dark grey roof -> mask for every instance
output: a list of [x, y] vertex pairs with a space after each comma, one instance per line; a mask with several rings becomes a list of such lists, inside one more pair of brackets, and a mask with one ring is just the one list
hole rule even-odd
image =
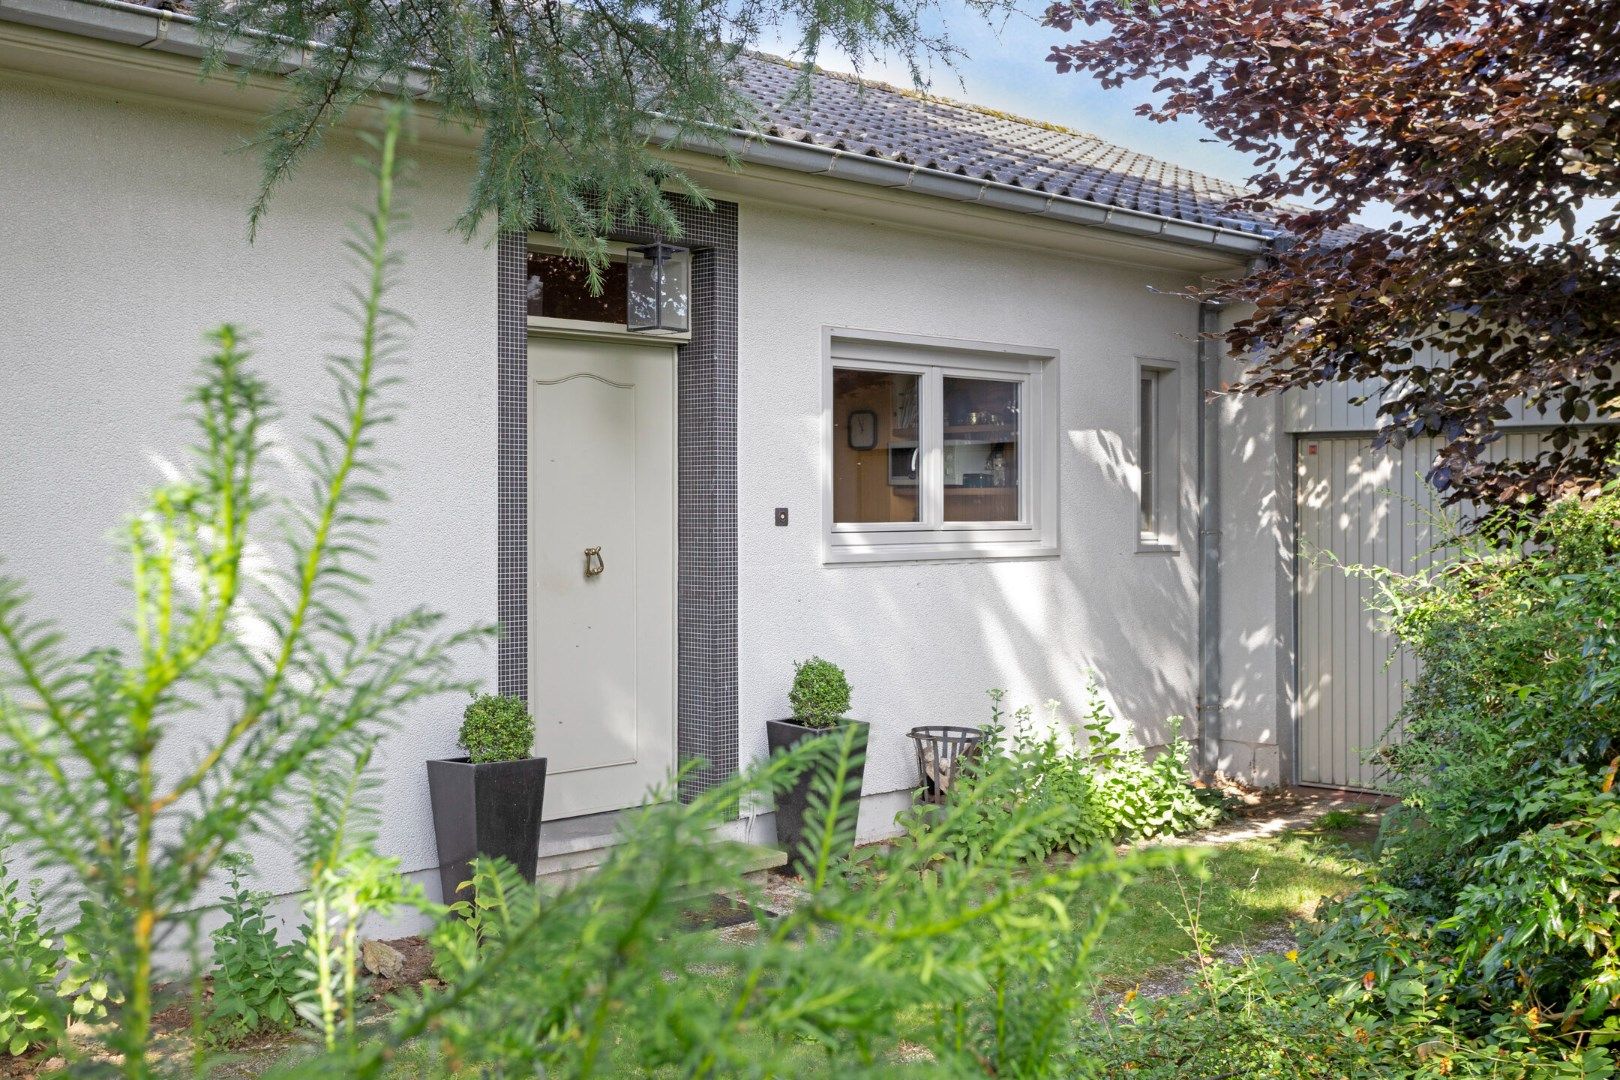
[[760, 106], [763, 131], [779, 138], [1118, 208], [1205, 225], [1270, 233], [1278, 227], [1264, 215], [1229, 208], [1229, 201], [1246, 193], [1242, 187], [1126, 148], [1093, 135], [872, 82], [824, 72], [812, 74], [809, 100], [796, 94], [802, 69], [774, 57], [748, 56], [742, 59], [741, 89]]

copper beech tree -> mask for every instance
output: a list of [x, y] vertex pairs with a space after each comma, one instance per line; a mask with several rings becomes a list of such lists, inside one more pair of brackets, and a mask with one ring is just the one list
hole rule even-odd
[[[1253, 308], [1225, 333], [1230, 347], [1258, 359], [1234, 390], [1263, 394], [1337, 380], [1370, 380], [1386, 439], [1443, 437], [1428, 478], [1452, 497], [1535, 505], [1557, 494], [1586, 491], [1613, 471], [1616, 430], [1582, 426], [1614, 403], [1620, 336], [1616, 144], [1620, 122], [1620, 3], [1584, 0], [1539, 3], [1492, 0], [1071, 0], [1050, 5], [1044, 22], [1065, 32], [1091, 27], [1050, 51], [1058, 72], [1088, 71], [1108, 87], [1149, 79], [1153, 98], [1137, 112], [1160, 121], [1191, 117], [1259, 166], [1238, 209], [1271, 209], [1282, 231], [1273, 255], [1217, 294]], [[1516, 398], [1555, 425], [1550, 449], [1531, 461], [1492, 462], [1487, 451]], [[1358, 213], [1381, 204], [1395, 208], [1396, 223], [1380, 230], [1357, 227]]]

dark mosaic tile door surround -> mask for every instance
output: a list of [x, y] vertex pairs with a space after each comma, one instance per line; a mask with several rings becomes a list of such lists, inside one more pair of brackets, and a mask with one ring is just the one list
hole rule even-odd
[[[709, 211], [683, 201], [675, 207], [684, 232], [679, 242], [693, 249], [691, 341], [678, 347], [677, 395], [678, 463], [677, 749], [683, 762], [700, 757], [707, 765], [688, 774], [680, 795], [687, 799], [735, 774], [738, 765], [736, 473], [737, 348], [737, 205], [717, 201]], [[527, 627], [529, 618], [546, 618], [543, 603], [531, 609], [527, 594], [527, 328], [524, 290], [526, 235], [506, 233], [498, 242], [498, 504], [497, 617], [504, 631], [498, 646], [498, 690], [527, 697]], [[636, 244], [658, 239], [650, 233], [628, 229], [615, 238]]]

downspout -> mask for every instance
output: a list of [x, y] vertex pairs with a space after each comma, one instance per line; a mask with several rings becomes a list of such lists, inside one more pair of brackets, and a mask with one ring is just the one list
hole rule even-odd
[[1219, 391], [1222, 342], [1214, 336], [1220, 328], [1221, 303], [1200, 300], [1198, 316], [1198, 403], [1197, 422], [1199, 670], [1196, 727], [1198, 743], [1197, 766], [1201, 778], [1211, 782], [1219, 771], [1222, 724], [1222, 689], [1220, 632], [1220, 454]]

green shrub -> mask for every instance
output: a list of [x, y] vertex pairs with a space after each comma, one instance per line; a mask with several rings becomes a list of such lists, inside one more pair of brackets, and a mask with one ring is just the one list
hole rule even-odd
[[1357, 828], [1365, 822], [1368, 812], [1367, 808], [1334, 808], [1320, 815], [1313, 823], [1315, 828], [1329, 832], [1344, 831]]
[[[1013, 806], [1003, 821], [1003, 841], [969, 862], [942, 858], [965, 803], [947, 806], [940, 831], [863, 850], [854, 865], [834, 861], [813, 837], [803, 900], [774, 917], [758, 883], [745, 876], [749, 850], [712, 835], [742, 801], [764, 800], [807, 769], [831, 775], [854, 753], [850, 740], [823, 735], [758, 765], [754, 774], [705, 792], [688, 804], [657, 800], [630, 815], [605, 863], [588, 878], [543, 891], [522, 883], [505, 864], [475, 866], [474, 901], [457, 905], [466, 918], [443, 922], [434, 934], [437, 965], [451, 988], [396, 1016], [390, 1033], [363, 1051], [348, 1075], [368, 1076], [369, 1063], [410, 1032], [430, 1029], [444, 1052], [482, 1075], [756, 1077], [934, 1075], [1068, 1078], [1083, 1073], [1074, 1020], [1087, 1010], [1089, 958], [1125, 883], [1139, 867], [1188, 864], [1187, 851], [1142, 852], [1123, 860], [1104, 850], [1054, 866], [1031, 869], [1019, 854], [1042, 811], [1030, 805]], [[756, 922], [747, 938], [681, 932], [695, 898], [719, 889], [755, 904]], [[1004, 787], [997, 762], [982, 774], [986, 786]], [[837, 829], [834, 806], [810, 830]], [[825, 793], [833, 801], [857, 797], [834, 784]]]
[[47, 1041], [57, 1026], [57, 1015], [49, 1000], [55, 996], [54, 983], [62, 957], [59, 946], [44, 928], [43, 915], [37, 896], [23, 891], [19, 882], [9, 876], [3, 860], [0, 856], [0, 955], [5, 959], [0, 965], [0, 1050], [11, 1055], [20, 1055], [35, 1045]]
[[[1283, 956], [1265, 955], [1240, 963], [1212, 962], [1198, 968], [1191, 989], [1157, 998], [1124, 1002], [1107, 1023], [1081, 1026], [1079, 1053], [1091, 1061], [1098, 1077], [1126, 1075], [1144, 1080], [1179, 1080], [1183, 1077], [1257, 1077], [1293, 1080], [1372, 1080], [1389, 1077], [1547, 1078], [1551, 1080], [1611, 1080], [1620, 1075], [1620, 1059], [1600, 1031], [1564, 1032], [1558, 1019], [1530, 1006], [1490, 1013], [1444, 990], [1444, 962], [1421, 961], [1400, 935], [1389, 935], [1394, 956], [1371, 950], [1357, 958], [1330, 954], [1308, 944]], [[1370, 889], [1357, 910], [1387, 930], [1391, 913], [1382, 903], [1399, 898]], [[1417, 934], [1420, 927], [1407, 921], [1407, 934]]]
[[[1347, 908], [1345, 924], [1325, 937], [1348, 958], [1383, 949], [1449, 973], [1437, 982], [1428, 966], [1412, 975], [1483, 1017], [1517, 1009], [1557, 1015], [1575, 1032], [1593, 1024], [1620, 1037], [1620, 796], [1612, 783], [1620, 758], [1620, 500], [1613, 490], [1589, 501], [1566, 500], [1537, 522], [1518, 522], [1460, 542], [1461, 554], [1431, 575], [1377, 574], [1388, 624], [1422, 666], [1402, 709], [1406, 740], [1378, 751], [1403, 801], [1385, 826], [1377, 892]], [[1379, 920], [1356, 917], [1365, 903], [1390, 904], [1397, 917], [1393, 934]]]
[[[1062, 737], [1056, 702], [1048, 702], [1049, 720], [1039, 732], [1032, 725], [1032, 710], [1024, 705], [1009, 715], [1003, 709], [1004, 692], [991, 690], [992, 712], [985, 739], [994, 750], [962, 768], [947, 798], [952, 807], [947, 845], [958, 857], [975, 858], [1007, 840], [1003, 830], [1015, 812], [1033, 822], [1017, 838], [1022, 858], [1038, 861], [1059, 850], [1077, 854], [1103, 844], [1144, 840], [1190, 832], [1213, 824], [1219, 815], [1219, 807], [1205, 802], [1191, 785], [1187, 767], [1190, 749], [1179, 739], [1150, 760], [1141, 748], [1126, 748], [1094, 684], [1083, 724], [1087, 746], [1078, 749]], [[902, 827], [917, 835], [942, 828], [932, 807], [918, 806], [901, 817]]]
[[845, 673], [838, 665], [817, 656], [795, 664], [795, 673], [789, 695], [793, 718], [804, 726], [820, 729], [833, 727], [846, 717], [850, 704], [851, 692]]
[[[1087, 739], [1086, 762], [1097, 774], [1098, 802], [1107, 834], [1120, 841], [1139, 841], [1188, 833], [1211, 826], [1221, 812], [1215, 794], [1204, 795], [1190, 783], [1191, 748], [1183, 739], [1175, 739], [1150, 760], [1144, 749], [1121, 747], [1122, 738], [1094, 683], [1090, 688], [1090, 701], [1083, 724]], [[1171, 717], [1170, 725], [1180, 728], [1180, 717]]]
[[523, 700], [514, 696], [481, 695], [477, 697], [467, 706], [459, 735], [459, 743], [468, 753], [473, 764], [519, 760], [532, 756], [535, 736], [534, 721]]
[[[901, 817], [902, 825], [917, 836], [944, 829], [943, 841], [956, 858], [974, 859], [1009, 843], [1016, 845], [1019, 859], [1040, 861], [1059, 849], [1079, 855], [1113, 839], [1100, 785], [1088, 758], [1063, 745], [1052, 722], [1040, 733], [1031, 727], [1032, 711], [1027, 705], [1008, 715], [1002, 708], [1003, 692], [991, 691], [991, 720], [985, 730], [988, 753], [961, 766], [946, 799], [949, 811], [942, 821], [933, 807], [919, 806]], [[1008, 821], [1026, 817], [1029, 823], [1016, 837], [1007, 835]]]
[[1386, 815], [1377, 859], [1365, 885], [1304, 929], [1297, 954], [1238, 968], [1211, 967], [1196, 992], [1153, 1003], [1087, 1046], [1115, 1071], [1141, 1077], [1232, 1074], [1292, 1077], [1461, 1076], [1620, 1077], [1620, 637], [1620, 496], [1612, 489], [1589, 501], [1564, 501], [1538, 522], [1501, 519], [1477, 535], [1455, 538], [1457, 555], [1431, 572], [1408, 576], [1374, 569], [1388, 626], [1421, 664], [1400, 713], [1406, 741], [1381, 746], [1375, 755], [1403, 802]]
[[205, 1025], [209, 1040], [221, 1045], [268, 1030], [288, 1030], [296, 1023], [292, 1000], [301, 987], [295, 946], [281, 944], [268, 916], [269, 893], [248, 889], [243, 880], [252, 863], [248, 857], [236, 854], [224, 863], [228, 876], [227, 893], [221, 898], [226, 921], [212, 933], [212, 968], [213, 994]]

